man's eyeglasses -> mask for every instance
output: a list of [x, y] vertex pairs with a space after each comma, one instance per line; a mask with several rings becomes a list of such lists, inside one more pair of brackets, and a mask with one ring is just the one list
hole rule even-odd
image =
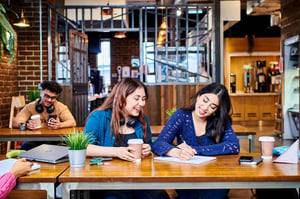
[[52, 97], [47, 94], [44, 94], [44, 97], [47, 99], [51, 99], [51, 101], [53, 101], [57, 99], [57, 96], [52, 96]]

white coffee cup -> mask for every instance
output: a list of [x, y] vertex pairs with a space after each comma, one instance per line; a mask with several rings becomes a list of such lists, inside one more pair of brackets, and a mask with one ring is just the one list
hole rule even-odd
[[136, 157], [136, 162], [140, 162], [141, 161], [142, 153], [142, 147], [143, 143], [144, 143], [142, 139], [129, 139], [128, 142], [128, 146], [133, 148], [136, 150], [132, 152]]
[[32, 114], [31, 119], [36, 125], [36, 129], [39, 128], [41, 128], [41, 122], [40, 115], [38, 114], [34, 115], [33, 116]]
[[259, 138], [261, 150], [261, 157], [264, 159], [272, 159], [273, 155], [273, 150], [275, 139], [274, 137], [270, 136], [263, 136], [259, 137]]

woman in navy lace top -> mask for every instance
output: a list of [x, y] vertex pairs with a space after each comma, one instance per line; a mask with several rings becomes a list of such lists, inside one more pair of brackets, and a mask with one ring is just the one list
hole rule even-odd
[[[194, 155], [207, 155], [209, 156], [231, 154], [238, 154], [240, 150], [239, 142], [231, 126], [231, 118], [230, 114], [232, 109], [229, 95], [227, 89], [221, 84], [217, 83], [213, 83], [206, 86], [196, 94], [194, 102], [190, 107], [177, 110], [168, 121], [152, 147], [152, 151], [159, 156], [165, 155], [179, 158], [183, 160], [188, 160]], [[216, 199], [222, 199], [226, 197], [229, 190], [177, 190], [180, 199], [186, 198], [193, 199], [203, 198], [207, 199], [211, 198]], [[173, 142], [176, 138], [178, 145], [174, 147]]]

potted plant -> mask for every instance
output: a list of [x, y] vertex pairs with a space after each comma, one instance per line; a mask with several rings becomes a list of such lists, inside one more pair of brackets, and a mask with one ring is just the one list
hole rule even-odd
[[10, 54], [10, 58], [11, 58], [8, 64], [10, 65], [15, 56], [15, 45], [17, 37], [16, 33], [12, 26], [11, 25], [7, 16], [6, 10], [12, 11], [14, 13], [11, 9], [7, 7], [0, 3], [0, 56], [1, 58], [2, 49], [4, 49], [8, 50]]
[[166, 110], [166, 114], [167, 114], [169, 118], [174, 114], [175, 111], [176, 113], [176, 107], [172, 107], [171, 109]]
[[31, 89], [29, 91], [29, 98], [30, 102], [34, 101], [39, 98], [40, 98], [40, 90], [39, 90], [35, 88]]
[[65, 135], [63, 138], [65, 145], [69, 147], [68, 151], [70, 164], [71, 167], [84, 167], [86, 158], [86, 150], [88, 145], [93, 142], [94, 139], [92, 138], [91, 134], [86, 134], [81, 130], [75, 129], [73, 133], [71, 134]]

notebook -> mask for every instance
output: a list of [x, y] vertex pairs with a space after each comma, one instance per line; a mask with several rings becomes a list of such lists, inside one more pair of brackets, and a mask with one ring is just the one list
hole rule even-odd
[[164, 161], [171, 162], [183, 163], [194, 164], [199, 164], [214, 160], [216, 159], [216, 157], [202, 156], [193, 156], [191, 159], [187, 160], [181, 160], [178, 158], [165, 156], [163, 157], [154, 157], [154, 160]]
[[[10, 171], [10, 170], [13, 166], [14, 164], [17, 160], [18, 159], [14, 159], [10, 158], [11, 159], [5, 159], [0, 161], [0, 177], [4, 174]], [[36, 163], [35, 162], [31, 168], [31, 170], [36, 170], [40, 168], [40, 165]]]
[[38, 146], [27, 151], [19, 155], [19, 158], [25, 158], [28, 160], [33, 161], [37, 161], [51, 163], [58, 163], [68, 161], [68, 147], [55, 145], [43, 144], [39, 146]]

